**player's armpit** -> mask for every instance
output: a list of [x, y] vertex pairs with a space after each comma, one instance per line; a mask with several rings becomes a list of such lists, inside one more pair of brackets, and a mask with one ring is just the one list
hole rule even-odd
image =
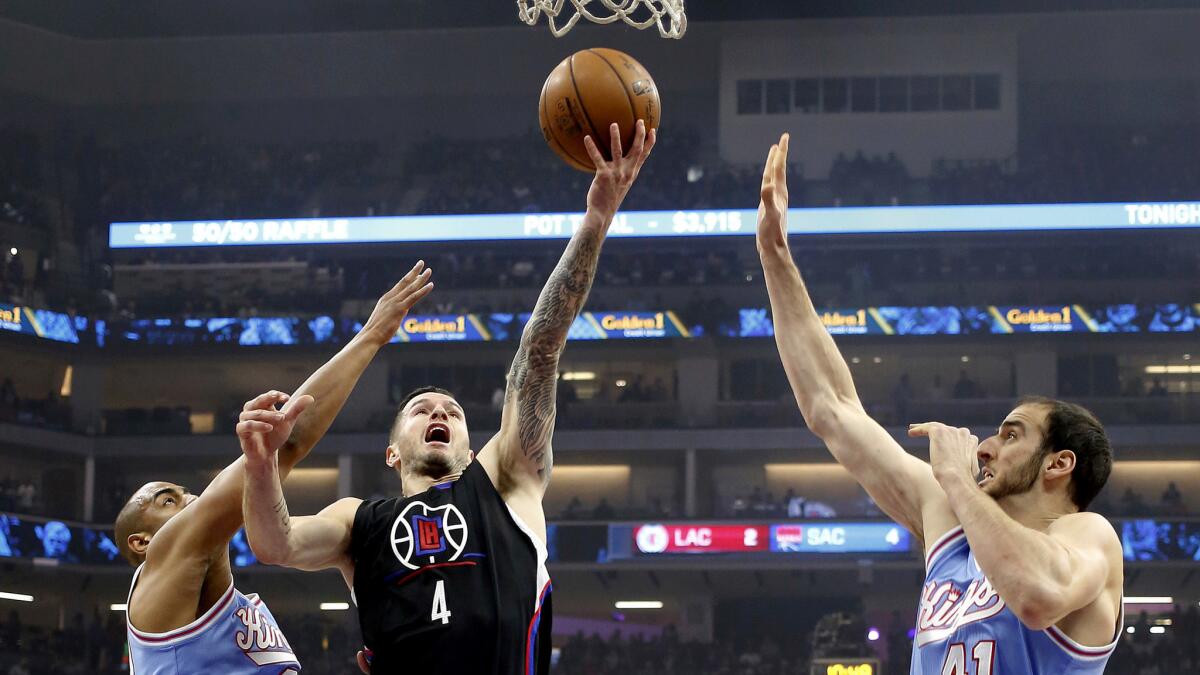
[[288, 536], [288, 549], [286, 555], [278, 560], [262, 560], [261, 562], [307, 571], [344, 567], [349, 558], [352, 529], [355, 515], [362, 500], [355, 498], [344, 498], [332, 504], [313, 516], [303, 516], [291, 518], [291, 530]]

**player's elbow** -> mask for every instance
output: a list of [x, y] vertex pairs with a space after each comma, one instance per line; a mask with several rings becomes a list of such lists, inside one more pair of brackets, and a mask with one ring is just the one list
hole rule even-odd
[[1045, 585], [1036, 585], [1023, 589], [1010, 601], [1006, 601], [1009, 607], [1025, 627], [1033, 630], [1043, 630], [1052, 626], [1068, 612], [1063, 610], [1065, 603], [1065, 595], [1061, 590]]
[[268, 565], [287, 565], [290, 558], [290, 552], [286, 544], [282, 545], [270, 545], [264, 542], [248, 537], [248, 542], [257, 562]]
[[801, 401], [801, 412], [809, 429], [821, 439], [826, 440], [834, 436], [841, 430], [846, 428], [849, 408], [833, 396], [812, 397], [809, 401]]

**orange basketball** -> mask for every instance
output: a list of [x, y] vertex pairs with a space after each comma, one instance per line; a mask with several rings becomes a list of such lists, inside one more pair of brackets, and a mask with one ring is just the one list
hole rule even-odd
[[542, 89], [539, 106], [540, 125], [547, 143], [565, 161], [573, 167], [591, 173], [596, 169], [585, 148], [584, 137], [590, 134], [606, 160], [611, 160], [610, 125], [615, 122], [619, 125], [623, 150], [627, 152], [632, 144], [638, 119], [644, 119], [648, 131], [659, 126], [661, 109], [657, 87], [646, 69], [629, 55], [613, 49], [593, 48], [577, 52], [561, 62], [550, 74]]

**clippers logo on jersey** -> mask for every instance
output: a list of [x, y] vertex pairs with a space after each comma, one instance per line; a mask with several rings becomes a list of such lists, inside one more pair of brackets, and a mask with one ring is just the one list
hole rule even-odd
[[916, 640], [919, 647], [947, 639], [963, 626], [988, 619], [1002, 612], [1006, 605], [986, 578], [982, 576], [971, 581], [965, 592], [950, 581], [932, 581], [926, 584], [921, 597]]
[[247, 630], [237, 632], [235, 640], [238, 647], [258, 666], [295, 662], [296, 658], [281, 630], [254, 606], [247, 606], [237, 609], [236, 616]]
[[391, 530], [391, 548], [399, 562], [410, 570], [417, 570], [423, 565], [457, 560], [462, 554], [468, 540], [468, 529], [462, 513], [452, 503], [437, 507], [430, 507], [422, 501], [414, 501], [407, 506], [396, 519]]

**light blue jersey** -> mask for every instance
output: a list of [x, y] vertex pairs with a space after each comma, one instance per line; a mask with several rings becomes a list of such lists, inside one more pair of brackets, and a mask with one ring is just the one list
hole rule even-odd
[[[164, 633], [148, 633], [138, 630], [127, 620], [127, 633], [131, 675], [182, 675], [201, 674], [244, 675], [296, 675], [300, 669], [298, 661], [269, 609], [254, 593], [248, 596], [236, 590], [232, 583], [218, 602], [200, 617], [186, 626]], [[140, 566], [134, 574], [130, 595], [141, 571]]]
[[1120, 634], [1120, 620], [1116, 626], [1113, 643], [1102, 647], [1089, 647], [1078, 644], [1055, 627], [1034, 631], [1024, 626], [995, 591], [978, 566], [962, 528], [958, 527], [944, 535], [931, 547], [926, 560], [927, 574], [921, 597], [914, 640], [911, 675], [1098, 675], [1102, 673]]

